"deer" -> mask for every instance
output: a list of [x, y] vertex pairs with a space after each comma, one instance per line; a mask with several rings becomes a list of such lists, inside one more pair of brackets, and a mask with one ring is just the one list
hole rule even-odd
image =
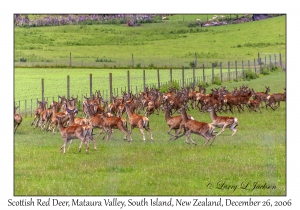
[[[162, 110], [165, 114], [165, 118], [166, 122], [169, 127], [169, 129], [167, 133], [172, 136], [169, 140], [169, 141], [171, 140], [176, 136], [170, 133], [172, 131], [170, 130], [175, 130], [175, 134], [179, 128], [182, 121], [182, 116], [180, 115], [175, 116], [171, 116], [171, 114], [172, 104], [167, 104], [163, 106], [162, 105]], [[188, 118], [194, 120], [194, 118], [192, 116], [188, 115]], [[185, 130], [184, 132], [183, 136], [185, 134]]]
[[216, 127], [221, 128], [223, 129], [218, 133], [215, 135], [217, 136], [224, 132], [226, 128], [229, 128], [233, 131], [232, 136], [237, 132], [236, 126], [238, 126], [238, 120], [236, 117], [226, 116], [217, 116], [214, 106], [211, 106], [206, 110], [210, 112], [211, 120], [212, 118], [212, 123], [210, 123]]
[[86, 108], [89, 119], [89, 124], [92, 125], [93, 128], [99, 128], [100, 130], [100, 131], [97, 137], [95, 138], [98, 138], [101, 134], [103, 131], [103, 121], [102, 114], [99, 114], [94, 111], [93, 107], [94, 106], [88, 103], [84, 102], [83, 103]]
[[269, 94], [270, 90], [270, 87], [265, 86], [266, 90], [265, 92], [254, 92], [254, 90], [252, 89], [254, 93], [253, 99], [258, 99], [263, 102], [265, 103], [266, 110], [267, 108], [267, 98]]
[[186, 112], [187, 108], [188, 108], [187, 105], [185, 105], [181, 107], [179, 111], [181, 113], [182, 117], [182, 121], [179, 129], [175, 135], [177, 137], [183, 128], [185, 128], [186, 132], [185, 137], [186, 135], [186, 140], [184, 141], [188, 144], [189, 144], [188, 140], [194, 144], [194, 145], [198, 145], [193, 141], [190, 136], [193, 133], [201, 136], [205, 138], [206, 140], [207, 141], [203, 144], [203, 148], [212, 138], [212, 140], [210, 144], [210, 147], [214, 141], [216, 137], [216, 136], [214, 133], [214, 131], [215, 127], [211, 124], [205, 122], [201, 122], [196, 120], [189, 119]]
[[[68, 117], [65, 115], [67, 114], [63, 112], [59, 112], [55, 111], [57, 110], [57, 104], [53, 103], [52, 108], [52, 113], [51, 122], [49, 124], [47, 131], [50, 131], [52, 129], [52, 133], [54, 134], [58, 132], [59, 131], [55, 131], [55, 130], [58, 126], [58, 121], [56, 117], [57, 116], [65, 116], [67, 117], [61, 118], [59, 118], [64, 120], [63, 123], [66, 123], [68, 121]], [[52, 126], [54, 127], [51, 128], [51, 126]]]
[[84, 142], [86, 145], [86, 153], [88, 153], [89, 145], [89, 140], [86, 139], [86, 131], [82, 126], [78, 125], [73, 125], [68, 127], [64, 127], [63, 125], [63, 121], [66, 116], [64, 115], [57, 115], [55, 116], [56, 118], [58, 123], [58, 127], [64, 142], [60, 149], [60, 151], [61, 153], [63, 149], [64, 155], [66, 152], [66, 148], [65, 150], [66, 145], [70, 140], [75, 139], [80, 139], [81, 141], [79, 148], [79, 152], [81, 151], [82, 143]]
[[22, 116], [21, 115], [16, 113], [16, 110], [20, 107], [18, 106], [16, 107], [14, 107], [14, 133], [15, 133], [17, 129], [20, 125], [22, 121]]
[[52, 111], [53, 112], [51, 108], [48, 108], [44, 110], [40, 113], [39, 123], [39, 127], [43, 130], [46, 129], [47, 126], [48, 128], [47, 124], [48, 126], [51, 120], [52, 115]]
[[[284, 92], [282, 93], [274, 93], [268, 96], [267, 99], [267, 106], [269, 106], [274, 110], [276, 110], [280, 105], [280, 101], [286, 101], [286, 88], [284, 88]], [[276, 103], [278, 103], [277, 107], [276, 104]]]
[[150, 138], [152, 142], [153, 140], [152, 132], [149, 126], [149, 119], [146, 117], [133, 112], [130, 107], [132, 100], [129, 100], [124, 103], [126, 110], [127, 115], [129, 120], [130, 128], [130, 132], [129, 130], [130, 136], [130, 141], [132, 141], [132, 135], [131, 137], [132, 131], [132, 129], [136, 127], [139, 128], [143, 136], [143, 141], [146, 142], [144, 131], [144, 127], [150, 134]]
[[46, 109], [46, 106], [47, 102], [45, 101], [38, 101], [36, 102], [40, 105], [38, 107], [34, 112], [35, 117], [32, 123], [30, 124], [35, 126], [33, 127], [36, 128], [38, 124], [40, 119], [40, 115], [42, 111]]
[[110, 140], [112, 132], [112, 129], [116, 128], [123, 132], [124, 136], [123, 140], [127, 140], [127, 136], [129, 135], [129, 132], [127, 128], [127, 121], [126, 119], [122, 117], [118, 117], [112, 116], [109, 117], [105, 114], [103, 112], [101, 117], [103, 120], [103, 128], [107, 133], [108, 134], [106, 140]]
[[[79, 113], [77, 108], [70, 109], [67, 107], [66, 106], [66, 110], [69, 115], [69, 126], [77, 125], [82, 127], [84, 130], [85, 137], [87, 137], [89, 138], [88, 141], [91, 140], [93, 140], [94, 144], [94, 149], [97, 150], [96, 144], [96, 140], [93, 137], [93, 126], [88, 123], [84, 124], [79, 124], [75, 122], [75, 114]], [[68, 149], [68, 151], [72, 143], [72, 139], [71, 138], [70, 143]]]

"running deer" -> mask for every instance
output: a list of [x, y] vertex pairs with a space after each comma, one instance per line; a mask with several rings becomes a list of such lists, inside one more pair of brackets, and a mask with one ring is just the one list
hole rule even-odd
[[22, 121], [22, 116], [21, 115], [16, 113], [16, 110], [20, 107], [18, 106], [16, 107], [14, 107], [14, 134], [21, 123]]
[[[81, 126], [84, 130], [84, 136], [85, 138], [88, 137], [88, 140], [86, 141], [93, 140], [94, 144], [94, 149], [97, 150], [96, 144], [96, 140], [93, 137], [93, 126], [88, 123], [86, 124], [80, 124], [75, 122], [75, 116], [78, 112], [77, 108], [70, 109], [67, 107], [66, 106], [66, 110], [69, 115], [69, 126], [77, 125]], [[72, 139], [71, 138], [68, 149], [68, 151], [72, 143]]]
[[84, 107], [86, 107], [87, 114], [88, 114], [90, 126], [91, 124], [93, 127], [94, 128], [99, 128], [100, 130], [100, 131], [97, 137], [95, 138], [98, 138], [101, 134], [103, 131], [103, 123], [102, 114], [98, 114], [94, 111], [93, 107], [94, 106], [88, 103], [84, 102], [83, 101]]
[[207, 109], [208, 112], [209, 110], [211, 118], [212, 119], [212, 123], [211, 124], [219, 128], [223, 128], [222, 129], [216, 136], [222, 133], [227, 128], [231, 128], [229, 129], [233, 131], [232, 137], [236, 132], [237, 131], [236, 127], [238, 124], [238, 120], [236, 117], [224, 116], [217, 116], [214, 105], [212, 106]]
[[112, 116], [109, 117], [104, 113], [103, 112], [101, 117], [103, 120], [103, 129], [107, 132], [107, 136], [106, 140], [110, 140], [112, 132], [112, 129], [118, 129], [123, 132], [124, 136], [123, 139], [126, 140], [128, 135], [129, 135], [129, 132], [127, 128], [127, 123], [126, 119], [122, 117], [118, 117]]
[[[171, 130], [175, 130], [175, 135], [177, 132], [177, 131], [179, 128], [182, 121], [182, 115], [171, 116], [171, 114], [172, 104], [167, 104], [163, 106], [162, 105], [162, 110], [165, 114], [165, 118], [166, 122], [169, 127], [169, 129], [167, 133], [172, 136], [169, 140], [169, 141], [173, 139], [176, 136], [172, 134], [171, 135]], [[189, 115], [188, 114], [188, 118], [194, 120], [194, 118]], [[184, 132], [183, 136], [185, 134], [185, 130]]]
[[81, 141], [79, 148], [79, 152], [81, 151], [82, 143], [84, 142], [86, 145], [86, 153], [88, 153], [89, 145], [89, 140], [86, 139], [86, 132], [84, 128], [82, 126], [78, 125], [73, 125], [68, 127], [64, 127], [62, 123], [64, 122], [62, 122], [66, 117], [65, 115], [59, 116], [61, 115], [57, 115], [56, 118], [58, 123], [58, 127], [61, 133], [62, 139], [63, 137], [63, 142], [64, 142], [60, 149], [60, 152], [64, 151], [64, 155], [66, 151], [66, 149], [65, 148], [67, 143], [71, 140], [74, 139], [80, 139]]
[[200, 135], [206, 139], [206, 142], [202, 145], [205, 146], [212, 138], [212, 142], [210, 143], [210, 147], [214, 141], [216, 137], [216, 136], [214, 133], [214, 131], [215, 127], [211, 124], [205, 122], [201, 122], [194, 120], [190, 120], [188, 117], [186, 112], [187, 106], [182, 106], [179, 110], [182, 116], [182, 122], [180, 126], [179, 130], [176, 134], [177, 137], [179, 133], [181, 133], [182, 128], [185, 128], [186, 132], [186, 138], [185, 142], [188, 144], [189, 144], [188, 140], [190, 140], [193, 144], [197, 145], [196, 142], [193, 141], [190, 136], [192, 132], [193, 133], [199, 135]]
[[[280, 101], [286, 101], [286, 88], [284, 88], [284, 92], [282, 93], [274, 93], [268, 96], [267, 99], [267, 106], [270, 106], [273, 110], [277, 109], [280, 105]], [[276, 105], [277, 102], [277, 107]]]
[[132, 135], [131, 137], [132, 131], [132, 129], [136, 127], [139, 128], [143, 136], [143, 141], [146, 142], [144, 131], [144, 127], [150, 134], [150, 137], [153, 142], [153, 139], [152, 132], [149, 126], [149, 119], [146, 117], [133, 112], [130, 107], [130, 106], [132, 102], [133, 101], [129, 100], [124, 103], [126, 109], [127, 115], [129, 119], [130, 129], [129, 134], [130, 132], [130, 141], [132, 141]]

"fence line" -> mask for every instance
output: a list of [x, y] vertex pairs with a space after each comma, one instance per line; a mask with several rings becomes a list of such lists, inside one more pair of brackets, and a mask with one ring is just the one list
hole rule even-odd
[[[200, 68], [192, 68], [192, 77], [188, 78], [186, 76], [185, 71], [190, 70], [183, 67], [182, 65], [181, 70], [181, 79], [178, 78], [174, 79], [173, 74], [173, 70], [171, 67], [169, 71], [170, 76], [168, 81], [161, 81], [160, 72], [157, 68], [157, 83], [147, 83], [146, 70], [143, 70], [143, 84], [133, 86], [130, 82], [130, 74], [128, 69], [127, 76], [127, 86], [119, 87], [113, 87], [113, 77], [112, 73], [109, 73], [109, 89], [103, 90], [101, 94], [104, 100], [109, 100], [111, 103], [112, 99], [111, 96], [122, 95], [123, 92], [130, 92], [130, 91], [134, 94], [138, 94], [139, 92], [144, 91], [146, 87], [153, 88], [160, 88], [166, 85], [167, 87], [170, 82], [174, 82], [178, 83], [182, 87], [190, 87], [195, 86], [201, 84], [214, 84], [215, 80], [219, 78], [221, 82], [244, 79], [246, 70], [250, 70], [258, 74], [262, 73], [262, 68], [270, 68], [274, 65], [284, 68], [285, 62], [278, 58], [276, 59], [271, 59], [261, 62], [261, 59], [255, 59], [251, 62], [249, 59], [247, 62], [242, 61], [242, 62], [235, 61], [233, 62], [228, 62], [226, 72], [226, 66], [221, 62], [217, 65], [211, 63], [211, 71], [205, 67], [205, 64], [200, 65]], [[18, 113], [23, 115], [25, 117], [33, 117], [34, 111], [38, 106], [39, 98], [34, 99], [14, 101], [14, 106], [19, 106]], [[77, 94], [78, 101], [83, 102], [84, 96], [87, 97], [92, 94], [92, 74], [90, 74], [90, 89], [89, 93], [81, 94], [80, 97]], [[44, 79], [42, 79], [42, 98], [46, 101], [60, 99], [57, 97], [44, 97]], [[67, 98], [70, 98], [70, 78], [68, 74], [67, 79]], [[202, 72], [202, 76], [196, 76], [196, 71], [200, 73]], [[239, 67], [239, 62], [241, 64]]]

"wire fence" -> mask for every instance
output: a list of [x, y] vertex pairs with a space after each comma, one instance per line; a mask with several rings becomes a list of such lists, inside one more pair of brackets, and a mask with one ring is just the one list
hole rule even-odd
[[[232, 61], [216, 63], [211, 63], [209, 67], [206, 63], [196, 63], [193, 67], [188, 69], [183, 66], [178, 69], [172, 69], [161, 71], [157, 69], [156, 76], [152, 70], [143, 70], [143, 75], [139, 77], [139, 82], [135, 82], [132, 86], [131, 77], [128, 69], [127, 74], [127, 78], [126, 85], [118, 87], [112, 86], [113, 80], [111, 74], [107, 86], [109, 88], [101, 90], [101, 95], [104, 100], [112, 101], [111, 96], [119, 96], [123, 94], [123, 92], [131, 92], [136, 95], [145, 90], [145, 87], [161, 89], [163, 86], [168, 87], [172, 81], [178, 84], [182, 87], [193, 87], [201, 84], [205, 84], [209, 85], [213, 84], [217, 81], [223, 82], [244, 79], [246, 78], [246, 72], [250, 70], [256, 74], [261, 74], [264, 68], [270, 69], [276, 66], [285, 70], [286, 66], [285, 58], [280, 54], [267, 54], [269, 55], [250, 61]], [[44, 95], [43, 78], [42, 81], [42, 97], [38, 98], [14, 101], [14, 105], [19, 107], [17, 111], [20, 114], [25, 117], [33, 117], [35, 109], [38, 107], [38, 101], [48, 101], [49, 105], [53, 101], [58, 101], [59, 97], [57, 96], [50, 96], [45, 97]], [[84, 97], [88, 97], [93, 93], [92, 89], [93, 85], [92, 75], [90, 75], [90, 91], [86, 93], [77, 93], [79, 94], [71, 97], [77, 98], [79, 103], [78, 108], [81, 109], [80, 105], [83, 101]], [[67, 85], [67, 98], [70, 98], [70, 85]], [[152, 76], [151, 80], [145, 75], [150, 75], [150, 71]], [[70, 84], [70, 78], [67, 76], [67, 84]], [[166, 72], [167, 70], [170, 76], [166, 77]], [[157, 82], [145, 82], [148, 81], [156, 81]]]

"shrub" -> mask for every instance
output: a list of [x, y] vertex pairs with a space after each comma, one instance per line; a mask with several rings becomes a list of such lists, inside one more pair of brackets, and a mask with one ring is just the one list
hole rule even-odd
[[137, 63], [136, 66], [137, 69], [140, 69], [141, 67], [141, 63]]
[[248, 70], [245, 72], [246, 76], [246, 80], [248, 80], [249, 82], [249, 80], [258, 78], [258, 75], [254, 72], [252, 70]]
[[270, 73], [268, 69], [269, 68], [262, 68], [262, 74], [265, 75], [269, 75]]
[[214, 84], [219, 85], [221, 85], [221, 81], [219, 77], [215, 77], [214, 80]]
[[160, 92], [164, 93], [169, 91], [169, 88], [173, 88], [177, 90], [181, 89], [180, 88], [180, 86], [178, 82], [173, 80], [172, 82], [168, 82], [168, 84], [164, 84], [160, 86]]
[[201, 82], [200, 83], [201, 86], [207, 88], [205, 87], [209, 87], [209, 84], [206, 82], [203, 81]]

